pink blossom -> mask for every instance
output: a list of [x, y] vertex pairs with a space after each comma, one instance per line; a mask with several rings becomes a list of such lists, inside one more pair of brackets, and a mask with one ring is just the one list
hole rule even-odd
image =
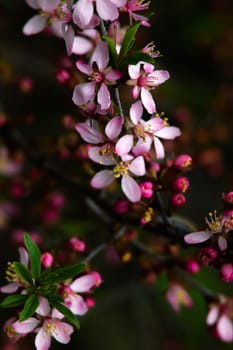
[[133, 174], [137, 176], [143, 176], [145, 173], [145, 164], [144, 159], [141, 155], [135, 158], [126, 155], [122, 161], [118, 162], [114, 161], [115, 167], [111, 170], [102, 170], [95, 174], [91, 181], [91, 186], [94, 188], [100, 189], [104, 188], [108, 186], [117, 178], [121, 178], [121, 187], [123, 192], [126, 196], [131, 202], [136, 202], [140, 201], [141, 197], [141, 191], [140, 187], [137, 183], [131, 176], [130, 174]]
[[[85, 28], [90, 25], [91, 21], [93, 20], [94, 12], [94, 5], [92, 0], [79, 0], [74, 6], [73, 15], [73, 19], [74, 23], [78, 25], [81, 29]], [[119, 7], [124, 6], [127, 0], [95, 0], [97, 13], [100, 18], [107, 21], [113, 21], [118, 18], [119, 14], [118, 9]]]
[[164, 158], [165, 154], [164, 148], [159, 138], [166, 139], [173, 139], [177, 137], [181, 134], [179, 128], [167, 125], [167, 122], [162, 119], [158, 117], [152, 118], [147, 121], [145, 121], [141, 118], [143, 113], [143, 108], [141, 103], [142, 102], [138, 101], [131, 105], [130, 110], [130, 118], [133, 125], [134, 134], [139, 138], [137, 143], [133, 149], [133, 153], [136, 155], [140, 155], [149, 152], [153, 141], [157, 158], [160, 159]]
[[[170, 76], [168, 72], [164, 70], [154, 70], [154, 66], [151, 64], [143, 62], [140, 62], [135, 65], [128, 65], [128, 72], [131, 79], [127, 81], [127, 85], [133, 86], [132, 93], [132, 98], [137, 99], [140, 93], [141, 100], [143, 105], [149, 114], [152, 114], [156, 112], [156, 106], [153, 98], [149, 90], [153, 89], [168, 80]], [[141, 65], [143, 65], [143, 69], [141, 69]]]
[[211, 326], [215, 325], [216, 329], [217, 335], [220, 339], [226, 342], [232, 342], [233, 338], [233, 325], [231, 320], [228, 314], [228, 309], [227, 305], [221, 305], [213, 304], [210, 308], [210, 309], [207, 315], [206, 321], [207, 325]]
[[[124, 7], [123, 10], [128, 12], [129, 13], [129, 17], [135, 21], [140, 21], [143, 26], [145, 26], [150, 27], [149, 20], [147, 17], [140, 15], [134, 12], [141, 11], [143, 11], [148, 9], [150, 1], [144, 0], [129, 0]], [[146, 1], [148, 2], [145, 2]]]
[[[77, 61], [76, 64], [77, 68], [83, 73], [87, 75], [92, 82], [87, 83], [83, 83], [76, 85], [73, 94], [73, 101], [77, 106], [84, 105], [93, 100], [97, 93], [97, 102], [101, 107], [101, 109], [109, 109], [111, 102], [110, 93], [107, 86], [109, 84], [115, 84], [118, 79], [122, 76], [122, 73], [118, 70], [109, 69], [108, 65], [109, 61], [109, 52], [107, 44], [102, 41], [97, 44], [95, 51], [92, 56], [90, 64], [86, 64], [81, 60]], [[95, 62], [98, 69], [96, 72], [93, 67]]]
[[187, 292], [181, 285], [177, 284], [172, 284], [168, 289], [166, 293], [166, 298], [169, 303], [174, 310], [174, 311], [178, 312], [181, 310], [181, 306], [183, 305], [187, 307], [192, 307], [193, 305], [192, 300], [190, 296]]
[[206, 222], [208, 226], [208, 230], [195, 232], [185, 235], [184, 239], [186, 243], [191, 244], [201, 243], [204, 242], [213, 237], [216, 236], [218, 241], [218, 246], [221, 251], [225, 251], [227, 248], [227, 241], [225, 237], [225, 233], [226, 234], [233, 229], [233, 221], [232, 219], [225, 216], [224, 217], [218, 216], [216, 215], [216, 211], [212, 212], [214, 213], [209, 213], [209, 218], [206, 218]]

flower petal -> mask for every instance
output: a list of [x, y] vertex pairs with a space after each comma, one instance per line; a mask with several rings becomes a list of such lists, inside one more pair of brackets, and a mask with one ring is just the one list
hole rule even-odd
[[226, 315], [222, 315], [224, 316], [221, 316], [217, 324], [217, 332], [219, 336], [223, 341], [228, 342], [232, 342], [233, 338], [233, 326], [231, 321]]
[[227, 248], [227, 241], [223, 236], [219, 236], [218, 240], [218, 244], [219, 248], [221, 251], [225, 251]]
[[141, 155], [145, 153], [148, 153], [150, 150], [152, 142], [152, 138], [148, 136], [147, 136], [145, 140], [140, 138], [138, 140], [136, 144], [133, 149], [133, 154], [136, 156]]
[[116, 164], [116, 162], [113, 156], [113, 155], [106, 153], [102, 152], [106, 145], [105, 145], [101, 147], [91, 147], [88, 151], [88, 155], [90, 159], [97, 163], [108, 166]]
[[[66, 344], [70, 342], [70, 334], [74, 333], [72, 332], [74, 331], [72, 326], [68, 324], [63, 322], [59, 322], [55, 321], [56, 322], [53, 322], [55, 327], [52, 327], [51, 329], [51, 333], [54, 338], [59, 342], [63, 344]], [[45, 350], [47, 350], [46, 348]]]
[[153, 98], [150, 92], [144, 88], [142, 86], [141, 91], [141, 97], [142, 103], [145, 108], [149, 114], [152, 114], [156, 112], [156, 106]]
[[114, 180], [114, 176], [112, 171], [108, 170], [102, 170], [95, 174], [91, 181], [91, 185], [93, 188], [100, 189], [104, 188], [110, 185]]
[[128, 73], [131, 79], [138, 79], [140, 75], [140, 63], [139, 63], [135, 65], [129, 65], [128, 68]]
[[28, 5], [34, 9], [39, 9], [40, 7], [39, 3], [38, 5], [38, 0], [25, 0]]
[[58, 5], [60, 1], [61, 0], [40, 0], [40, 5], [41, 9], [45, 12], [51, 12], [55, 10]]
[[21, 263], [27, 267], [29, 263], [29, 256], [26, 249], [23, 247], [21, 247], [18, 249], [19, 253], [19, 259]]
[[50, 311], [50, 307], [49, 303], [47, 299], [43, 297], [40, 297], [39, 300], [39, 305], [36, 310], [36, 313], [42, 316], [46, 316], [48, 315]]
[[111, 82], [115, 82], [117, 80], [121, 78], [123, 73], [119, 70], [111, 69], [110, 71], [105, 74], [105, 78], [109, 81]]
[[184, 236], [184, 239], [186, 243], [190, 244], [194, 244], [201, 243], [211, 238], [212, 236], [212, 232], [206, 231], [200, 231], [192, 233], [191, 233]]
[[109, 21], [107, 20], [113, 21], [118, 18], [119, 14], [118, 10], [116, 5], [115, 5], [109, 0], [96, 0], [96, 9], [99, 16], [104, 20]]
[[76, 85], [73, 92], [73, 96], [72, 99], [75, 104], [78, 105], [86, 104], [88, 102], [94, 97], [95, 91], [95, 84], [93, 83], [82, 83], [77, 85]]
[[160, 138], [165, 139], [171, 140], [181, 135], [181, 132], [179, 128], [178, 127], [166, 126], [168, 127], [163, 127], [163, 128], [157, 131], [156, 131], [155, 135]]
[[110, 99], [110, 94], [108, 88], [106, 84], [102, 83], [99, 90], [97, 94], [97, 101], [101, 107], [101, 108], [106, 110], [107, 109], [110, 107], [111, 97]]
[[18, 284], [13, 282], [1, 287], [0, 288], [1, 293], [4, 293], [9, 294], [13, 293], [18, 290], [19, 287]]
[[20, 334], [25, 334], [29, 333], [34, 329], [37, 327], [40, 322], [40, 321], [35, 318], [31, 317], [26, 320], [21, 322], [17, 321], [12, 324], [13, 327], [15, 331], [16, 332]]
[[141, 190], [139, 186], [135, 180], [131, 177], [128, 175], [123, 175], [122, 177], [121, 184], [122, 190], [128, 199], [132, 202], [136, 202], [140, 201], [141, 197]]
[[129, 170], [134, 174], [138, 176], [142, 176], [145, 175], [146, 170], [145, 167], [145, 162], [143, 157], [142, 156], [138, 156], [140, 157], [135, 158], [131, 163], [129, 167]]
[[128, 154], [132, 148], [133, 144], [133, 135], [124, 135], [124, 136], [120, 138], [117, 142], [115, 146], [115, 150], [118, 156], [122, 156]]
[[103, 72], [106, 67], [107, 67], [109, 60], [109, 52], [108, 47], [106, 43], [102, 41], [100, 41], [97, 45], [95, 50], [91, 58], [91, 63], [90, 61], [91, 66], [95, 61], [97, 65], [100, 72]]
[[83, 29], [88, 25], [92, 18], [94, 13], [94, 10], [92, 1], [88, 0], [79, 0], [75, 5], [73, 11], [73, 20], [76, 25]]
[[215, 324], [219, 315], [219, 307], [215, 305], [211, 307], [207, 315], [206, 321], [207, 325], [211, 326], [211, 325]]
[[49, 332], [48, 333], [44, 327], [42, 327], [38, 332], [35, 338], [35, 344], [36, 350], [48, 350], [50, 348], [51, 342], [51, 336]]
[[154, 146], [156, 154], [157, 159], [163, 159], [165, 157], [165, 153], [163, 145], [160, 140], [156, 137], [154, 137]]
[[109, 140], [112, 140], [118, 137], [121, 132], [122, 128], [122, 126], [124, 122], [123, 118], [119, 116], [115, 116], [117, 117], [112, 118], [107, 124], [105, 128], [105, 132]]
[[98, 144], [103, 142], [104, 140], [102, 134], [90, 126], [85, 123], [77, 123], [75, 127], [76, 130], [80, 135], [84, 141], [94, 144]]
[[137, 125], [141, 118], [143, 113], [143, 109], [141, 101], [138, 101], [136, 102], [131, 105], [129, 113], [131, 121], [132, 121], [134, 125]]
[[77, 55], [82, 55], [88, 53], [93, 47], [93, 45], [90, 40], [87, 39], [79, 36], [75, 36], [73, 44], [72, 53], [73, 53]]
[[47, 21], [46, 17], [42, 17], [41, 15], [36, 15], [34, 16], [26, 22], [23, 28], [23, 34], [26, 35], [31, 35], [36, 34], [42, 31], [46, 26]]
[[68, 298], [65, 299], [65, 305], [74, 313], [72, 314], [79, 315], [84, 315], [88, 310], [88, 308], [83, 298], [79, 295], [75, 295], [77, 294], [73, 295], [69, 295]]
[[71, 25], [64, 23], [62, 26], [64, 39], [65, 41], [66, 48], [68, 56], [72, 55], [74, 42], [75, 37], [75, 33], [73, 27]]
[[78, 293], [87, 292], [95, 285], [96, 281], [95, 276], [91, 275], [93, 274], [88, 274], [74, 280], [70, 286], [70, 287], [73, 291]]

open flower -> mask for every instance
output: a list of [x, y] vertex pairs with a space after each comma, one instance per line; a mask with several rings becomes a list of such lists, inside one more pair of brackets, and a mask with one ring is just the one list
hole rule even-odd
[[209, 213], [209, 218], [206, 218], [206, 222], [208, 226], [207, 230], [195, 232], [185, 235], [184, 239], [186, 243], [191, 244], [195, 244], [204, 242], [213, 237], [216, 237], [218, 241], [218, 246], [221, 251], [225, 251], [227, 248], [227, 241], [225, 237], [228, 232], [232, 230], [233, 230], [233, 221], [232, 217], [224, 216], [218, 216], [216, 215], [216, 211], [212, 212], [214, 213]]
[[[170, 76], [167, 70], [154, 70], [154, 66], [151, 64], [143, 62], [139, 62], [135, 65], [128, 65], [128, 72], [131, 79], [127, 81], [127, 85], [133, 86], [132, 93], [132, 98], [137, 99], [140, 93], [141, 100], [143, 105], [149, 114], [152, 114], [156, 112], [156, 106], [153, 98], [149, 90], [150, 90], [160, 85], [170, 78]], [[144, 67], [141, 69], [141, 65]]]
[[136, 155], [140, 155], [149, 152], [153, 141], [157, 158], [160, 159], [164, 158], [165, 154], [164, 148], [159, 138], [171, 140], [181, 135], [180, 128], [172, 126], [168, 126], [166, 121], [158, 117], [152, 118], [145, 122], [142, 118], [143, 108], [141, 103], [142, 102], [138, 101], [132, 105], [130, 109], [130, 118], [133, 125], [134, 132], [138, 139], [137, 143], [133, 149], [133, 153]]
[[[101, 108], [107, 110], [110, 106], [111, 100], [109, 91], [107, 85], [110, 84], [115, 84], [118, 79], [123, 75], [119, 70], [115, 70], [108, 67], [109, 59], [109, 52], [108, 47], [106, 43], [101, 41], [97, 45], [95, 50], [92, 56], [90, 64], [86, 64], [80, 60], [76, 63], [77, 67], [80, 71], [88, 76], [91, 82], [87, 83], [83, 83], [76, 85], [73, 94], [73, 101], [77, 106], [84, 105], [93, 100], [96, 93], [96, 89], [98, 90], [97, 95], [97, 101]], [[98, 70], [94, 70], [94, 63], [96, 63]]]
[[140, 21], [143, 26], [145, 26], [150, 27], [149, 20], [147, 17], [140, 15], [134, 12], [141, 11], [143, 11], [148, 10], [150, 2], [151, 1], [143, 0], [129, 0], [125, 5], [123, 9], [123, 10], [128, 12], [129, 14], [130, 19], [132, 19], [135, 21]]

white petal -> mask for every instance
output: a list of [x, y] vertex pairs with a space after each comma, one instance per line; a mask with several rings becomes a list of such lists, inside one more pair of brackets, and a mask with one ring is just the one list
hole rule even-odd
[[36, 15], [27, 21], [23, 28], [23, 34], [26, 35], [31, 35], [36, 34], [40, 32], [46, 27], [46, 23], [47, 21], [46, 17], [44, 17], [40, 15]]
[[138, 79], [140, 75], [140, 63], [139, 63], [135, 65], [129, 65], [128, 68], [128, 72], [131, 79]]
[[181, 132], [179, 128], [178, 127], [166, 126], [168, 127], [163, 127], [163, 128], [157, 131], [156, 131], [155, 135], [158, 137], [165, 139], [172, 140], [177, 137], [181, 135]]
[[196, 232], [185, 235], [184, 238], [185, 242], [189, 244], [194, 244], [201, 243], [207, 240], [212, 237], [212, 233], [207, 231], [198, 231], [200, 232]]
[[219, 307], [215, 305], [211, 307], [207, 315], [206, 321], [207, 325], [211, 326], [212, 325], [216, 323], [219, 313]]
[[124, 121], [122, 117], [117, 116], [113, 118], [107, 123], [107, 124], [105, 128], [105, 132], [109, 140], [113, 140], [113, 139], [118, 137], [121, 132], [123, 123]]
[[92, 65], [95, 61], [97, 65], [100, 72], [104, 72], [102, 71], [107, 67], [109, 59], [109, 52], [108, 47], [106, 43], [102, 41], [100, 41], [96, 47], [91, 59], [91, 63]]
[[129, 170], [134, 174], [138, 176], [142, 176], [145, 175], [146, 170], [145, 167], [145, 162], [143, 157], [142, 156], [138, 156], [140, 157], [135, 158], [131, 163], [129, 167]]
[[113, 171], [106, 170], [102, 170], [95, 174], [91, 181], [91, 185], [93, 188], [100, 189], [104, 188], [110, 185], [114, 180], [114, 178]]
[[149, 114], [152, 114], [156, 112], [156, 106], [153, 98], [150, 92], [144, 88], [142, 86], [141, 91], [141, 97], [142, 103], [145, 108]]
[[130, 108], [130, 113], [129, 111], [130, 118], [134, 125], [137, 125], [141, 118], [142, 117], [143, 109], [141, 101], [136, 101], [138, 102], [133, 103]]
[[92, 147], [88, 150], [88, 154], [89, 158], [95, 162], [100, 164], [105, 165], [107, 166], [116, 164], [116, 162], [112, 155], [107, 154], [107, 153], [102, 155], [100, 152], [102, 151], [105, 146], [101, 147]]
[[46, 330], [42, 327], [37, 334], [35, 338], [35, 342], [36, 350], [48, 350], [50, 348], [51, 342], [51, 336], [49, 332], [45, 331]]
[[95, 285], [96, 281], [95, 277], [92, 275], [88, 274], [78, 278], [70, 285], [70, 288], [75, 292], [81, 293], [83, 292], [87, 292]]
[[125, 135], [119, 139], [116, 144], [115, 148], [117, 155], [122, 156], [128, 154], [132, 148], [133, 144], [133, 135]]
[[158, 159], [163, 159], [165, 157], [165, 153], [163, 145], [160, 140], [156, 137], [154, 137], [154, 145], [156, 153], [157, 160]]
[[222, 315], [224, 316], [221, 316], [217, 324], [217, 332], [219, 336], [223, 341], [228, 342], [232, 342], [233, 338], [233, 326], [231, 321], [226, 315]]
[[140, 201], [141, 197], [141, 191], [139, 186], [135, 180], [131, 177], [128, 175], [123, 175], [122, 178], [121, 184], [122, 190], [128, 199], [132, 202], [136, 202]]
[[31, 317], [26, 320], [21, 322], [17, 321], [12, 324], [13, 327], [16, 332], [20, 334], [25, 334], [29, 333], [34, 329], [37, 327], [40, 322], [40, 321], [36, 319]]

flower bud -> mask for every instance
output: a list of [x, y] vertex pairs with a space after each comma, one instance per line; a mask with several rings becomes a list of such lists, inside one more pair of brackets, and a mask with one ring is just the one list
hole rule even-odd
[[185, 262], [185, 267], [187, 271], [193, 274], [197, 273], [200, 269], [200, 265], [199, 264], [196, 260], [192, 259], [190, 259]]
[[70, 76], [68, 72], [64, 69], [62, 69], [58, 71], [56, 75], [56, 79], [59, 83], [64, 84], [69, 80]]
[[225, 203], [226, 204], [232, 206], [233, 206], [233, 191], [229, 192], [225, 194], [223, 194], [223, 200]]
[[174, 195], [173, 193], [171, 200], [171, 204], [175, 207], [181, 207], [185, 205], [186, 201], [186, 197], [181, 193], [175, 193]]
[[200, 255], [200, 260], [201, 260], [203, 264], [207, 265], [211, 262], [214, 261], [218, 254], [218, 252], [214, 249], [211, 247], [206, 247], [202, 249], [199, 255]]
[[183, 177], [179, 177], [174, 180], [172, 186], [174, 190], [183, 192], [184, 193], [188, 189], [190, 185], [189, 181], [187, 177], [181, 176]]
[[94, 307], [95, 306], [95, 302], [94, 298], [93, 298], [89, 296], [85, 299], [85, 302], [88, 308]]
[[84, 242], [76, 237], [71, 237], [69, 241], [70, 245], [73, 250], [78, 252], [82, 252], [86, 249], [86, 245], [85, 242]]
[[175, 159], [174, 164], [174, 165], [177, 170], [181, 170], [184, 171], [188, 169], [191, 165], [192, 163], [192, 159], [190, 155], [186, 154], [182, 154], [180, 155]]
[[147, 198], [151, 198], [153, 195], [153, 186], [152, 182], [147, 181], [145, 182], [144, 182], [140, 185], [142, 197]]
[[230, 263], [226, 263], [221, 266], [221, 277], [224, 282], [229, 282], [233, 281], [233, 265]]
[[129, 210], [129, 202], [126, 200], [119, 200], [115, 203], [114, 208], [115, 213], [120, 214], [124, 214], [128, 212]]
[[46, 268], [50, 267], [53, 263], [54, 259], [52, 254], [50, 252], [46, 252], [41, 255], [41, 260], [42, 266]]

